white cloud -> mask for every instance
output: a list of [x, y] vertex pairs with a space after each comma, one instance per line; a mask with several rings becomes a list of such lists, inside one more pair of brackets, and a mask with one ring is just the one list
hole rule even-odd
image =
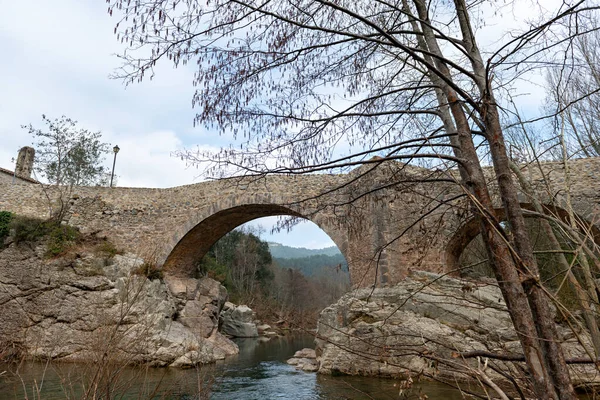
[[[120, 148], [116, 159], [115, 174], [118, 178], [118, 186], [125, 187], [172, 187], [191, 183], [199, 181], [197, 169], [186, 167], [185, 163], [179, 159], [171, 156], [171, 151], [182, 147], [181, 141], [173, 131], [158, 131], [135, 135], [107, 135], [111, 142]], [[111, 154], [106, 164], [112, 166], [113, 158]]]
[[183, 69], [175, 71], [166, 65], [160, 68], [159, 79], [125, 88], [121, 82], [108, 79], [108, 75], [120, 62], [111, 54], [119, 51], [119, 46], [111, 30], [116, 20], [109, 18], [102, 3], [63, 0], [55, 2], [39, 2], [33, 7], [25, 1], [10, 2], [0, 16], [0, 52], [11, 55], [0, 64], [2, 96], [0, 100], [0, 138], [3, 144], [0, 154], [0, 166], [7, 168], [20, 147], [31, 144], [32, 140], [20, 126], [31, 123], [36, 127], [42, 127], [41, 114], [54, 118], [64, 115], [79, 121], [79, 127], [102, 131], [104, 140], [113, 143], [120, 142], [123, 152], [117, 157], [125, 162], [128, 154], [135, 154], [136, 163], [140, 168], [126, 166], [121, 172], [120, 185], [168, 187], [173, 181], [177, 184], [193, 183], [197, 174], [191, 172], [182, 162], [169, 156], [170, 151], [183, 147], [181, 138], [190, 131], [194, 113], [190, 106], [191, 94], [191, 71]]

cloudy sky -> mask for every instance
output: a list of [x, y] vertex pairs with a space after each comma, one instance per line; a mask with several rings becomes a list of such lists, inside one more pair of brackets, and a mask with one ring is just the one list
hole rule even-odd
[[[41, 115], [45, 114], [52, 119], [65, 115], [79, 122], [80, 127], [102, 131], [104, 141], [120, 147], [116, 165], [119, 186], [144, 187], [168, 187], [199, 182], [198, 171], [170, 154], [175, 150], [200, 146], [216, 148], [226, 143], [228, 138], [193, 126], [194, 112], [191, 107], [192, 89], [192, 71], [184, 68], [174, 69], [166, 63], [158, 66], [158, 72], [154, 80], [126, 87], [119, 81], [108, 79], [109, 74], [120, 64], [114, 54], [123, 51], [112, 32], [117, 19], [107, 16], [105, 1], [99, 0], [4, 0], [0, 20], [0, 93], [0, 167], [13, 169], [12, 161], [20, 147], [32, 144], [32, 139], [20, 125], [29, 124], [42, 128]], [[310, 224], [301, 224], [289, 234], [279, 234], [276, 238], [264, 237], [290, 245], [317, 248], [332, 245], [331, 239]], [[489, 23], [487, 29], [491, 32], [496, 32], [515, 19], [516, 11], [508, 9], [500, 26]], [[269, 230], [272, 220], [260, 222]], [[109, 157], [106, 166], [113, 161]]]
[[[107, 77], [120, 64], [114, 55], [122, 50], [113, 33], [116, 20], [107, 15], [105, 2], [101, 0], [65, 0], [47, 1], [20, 0], [3, 2], [3, 11], [0, 15], [0, 94], [0, 167], [13, 170], [12, 161], [21, 147], [32, 144], [32, 139], [20, 125], [30, 124], [42, 128], [42, 113], [53, 119], [65, 115], [79, 122], [79, 127], [102, 132], [104, 141], [120, 147], [116, 165], [119, 186], [134, 187], [168, 187], [199, 182], [198, 172], [171, 154], [174, 150], [199, 146], [220, 147], [227, 139], [193, 126], [191, 71], [183, 69], [175, 70], [168, 65], [159, 66], [156, 78], [150, 81], [126, 87], [119, 81], [112, 80]], [[333, 245], [329, 237], [311, 223], [299, 224], [291, 233], [263, 234], [265, 239], [299, 247], [319, 248]], [[275, 219], [263, 219], [258, 222], [269, 231]], [[113, 159], [106, 159], [106, 166], [110, 165]]]

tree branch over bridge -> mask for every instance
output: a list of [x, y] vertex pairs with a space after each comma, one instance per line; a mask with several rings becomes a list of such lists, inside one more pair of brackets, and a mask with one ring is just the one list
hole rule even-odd
[[[536, 396], [547, 399], [575, 399], [546, 296], [540, 284], [539, 271], [520, 205], [518, 192], [509, 165], [498, 98], [523, 72], [514, 66], [520, 61], [539, 65], [554, 56], [548, 52], [579, 35], [578, 25], [587, 23], [584, 17], [599, 6], [593, 1], [580, 1], [540, 15], [538, 23], [515, 37], [498, 41], [496, 48], [480, 49], [476, 32], [481, 21], [475, 16], [486, 14], [485, 2], [457, 0], [448, 3], [435, 0], [356, 1], [301, 0], [297, 1], [182, 1], [108, 0], [110, 13], [123, 15], [116, 32], [130, 48], [122, 57], [125, 64], [123, 78], [129, 82], [140, 80], [164, 57], [176, 65], [196, 64], [194, 105], [199, 107], [196, 123], [224, 131], [232, 130], [241, 143], [241, 151], [233, 146], [216, 155], [183, 153], [190, 161], [215, 160], [207, 169], [213, 174], [234, 165], [236, 173], [289, 172], [347, 167], [366, 162], [371, 155], [381, 155], [378, 149], [395, 144], [385, 158], [434, 159], [429, 166], [445, 167], [444, 159], [459, 162], [461, 190], [468, 194], [472, 213], [478, 217], [488, 256], [519, 334]], [[492, 162], [496, 189], [505, 211], [510, 236], [494, 217], [495, 206], [482, 166], [487, 159]], [[428, 137], [440, 124], [450, 136], [414, 148], [399, 144], [406, 139]], [[354, 154], [340, 165], [328, 162]], [[473, 135], [473, 125], [481, 131], [482, 138]]]

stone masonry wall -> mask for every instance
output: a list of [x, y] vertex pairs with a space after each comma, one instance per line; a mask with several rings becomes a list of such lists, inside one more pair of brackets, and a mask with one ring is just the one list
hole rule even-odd
[[[165, 189], [133, 188], [76, 187], [69, 193], [63, 194], [68, 210], [65, 221], [87, 232], [97, 231], [111, 239], [117, 246], [163, 264], [170, 274], [187, 275], [196, 260], [204, 254], [213, 243], [230, 230], [243, 223], [256, 218], [273, 215], [294, 215], [312, 220], [331, 237], [349, 262], [353, 285], [359, 287], [391, 285], [403, 279], [412, 268], [440, 272], [447, 268], [447, 246], [472, 217], [460, 186], [456, 184], [457, 172], [430, 170], [397, 163], [384, 163], [377, 166], [367, 164], [345, 175], [270, 176], [266, 178], [242, 178], [207, 182]], [[600, 158], [573, 161], [569, 162], [572, 202], [577, 214], [596, 224], [600, 203]], [[41, 185], [8, 184], [0, 182], [0, 209], [42, 218], [50, 216], [49, 198], [56, 199], [56, 190], [43, 190]], [[543, 173], [549, 180], [548, 186], [542, 181], [542, 173], [534, 166], [523, 169], [546, 204], [565, 207], [565, 179], [562, 163], [544, 163]], [[488, 168], [487, 172], [492, 181], [493, 171]], [[529, 200], [523, 195], [523, 203]]]

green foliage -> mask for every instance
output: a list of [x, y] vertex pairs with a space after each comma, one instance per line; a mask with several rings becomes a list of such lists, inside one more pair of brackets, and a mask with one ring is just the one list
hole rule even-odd
[[50, 257], [60, 255], [64, 253], [79, 240], [81, 235], [78, 229], [65, 224], [61, 224], [54, 220], [45, 220], [22, 216], [14, 216], [7, 227], [14, 232], [13, 239], [15, 243], [28, 242], [33, 242], [47, 238], [47, 250], [46, 255]]
[[7, 211], [0, 211], [0, 246], [1, 248], [5, 238], [9, 235], [10, 229], [10, 224], [14, 216], [13, 214]]
[[[265, 318], [275, 321], [283, 319], [308, 328], [314, 328], [314, 322], [322, 309], [336, 300], [350, 288], [349, 277], [344, 259], [336, 248], [333, 256], [313, 253], [329, 249], [315, 250], [299, 249], [275, 245], [288, 254], [305, 254], [310, 256], [297, 259], [276, 259], [271, 258], [270, 245], [262, 241], [253, 233], [236, 230], [227, 234], [211, 247], [208, 253], [198, 265], [198, 272], [202, 275], [208, 276], [221, 282], [228, 290], [231, 301], [250, 305]], [[282, 268], [277, 264], [281, 261], [293, 268]], [[309, 269], [311, 276], [304, 275]]]
[[271, 255], [268, 244], [253, 234], [244, 232], [240, 230], [235, 230], [230, 232], [213, 245], [206, 256], [199, 262], [198, 271], [201, 275], [206, 275], [222, 282], [234, 297], [240, 293], [253, 292], [257, 289], [265, 289], [273, 278], [273, 274], [269, 267], [272, 261]]
[[313, 256], [322, 255], [334, 257], [341, 256], [341, 252], [339, 250], [336, 246], [326, 247], [328, 248], [316, 249], [298, 248], [287, 246], [277, 243], [269, 243], [269, 249], [271, 254], [273, 258], [278, 259], [303, 258]]
[[213, 256], [226, 265], [234, 262], [247, 255], [242, 253], [252, 253], [257, 257], [257, 261], [262, 267], [271, 263], [271, 255], [268, 244], [252, 233], [246, 233], [240, 230], [235, 230], [230, 232], [213, 245], [208, 253]]
[[348, 267], [345, 259], [342, 254], [339, 253], [333, 256], [320, 254], [299, 258], [275, 258], [276, 263], [283, 268], [291, 268], [297, 270], [307, 277], [317, 276], [325, 271], [334, 272], [339, 271], [347, 273], [348, 271]]
[[106, 255], [110, 258], [111, 258], [118, 254], [122, 254], [122, 251], [117, 248], [113, 243], [105, 239], [100, 242], [100, 243], [96, 245], [95, 250], [96, 253], [100, 253]]
[[223, 284], [228, 290], [231, 290], [233, 286], [229, 278], [228, 273], [228, 267], [222, 264], [218, 263], [214, 256], [207, 254], [203, 259], [199, 267], [201, 273], [206, 275], [211, 278], [216, 280]]
[[63, 254], [70, 247], [77, 242], [77, 240], [81, 237], [79, 230], [71, 226], [51, 222], [49, 227], [49, 239], [47, 245], [47, 256], [57, 256]]
[[101, 132], [94, 132], [76, 127], [77, 122], [65, 116], [52, 120], [42, 114], [43, 123], [47, 125], [45, 129], [36, 129], [32, 125], [22, 126], [35, 139], [34, 145], [36, 149], [35, 170], [52, 184], [59, 185], [89, 185], [106, 184], [107, 170], [102, 165], [103, 155], [108, 152], [108, 144], [100, 142]]
[[13, 239], [15, 243], [28, 242], [33, 242], [39, 240], [48, 234], [50, 222], [41, 219], [22, 216], [15, 216], [10, 223], [10, 227], [14, 232]]

